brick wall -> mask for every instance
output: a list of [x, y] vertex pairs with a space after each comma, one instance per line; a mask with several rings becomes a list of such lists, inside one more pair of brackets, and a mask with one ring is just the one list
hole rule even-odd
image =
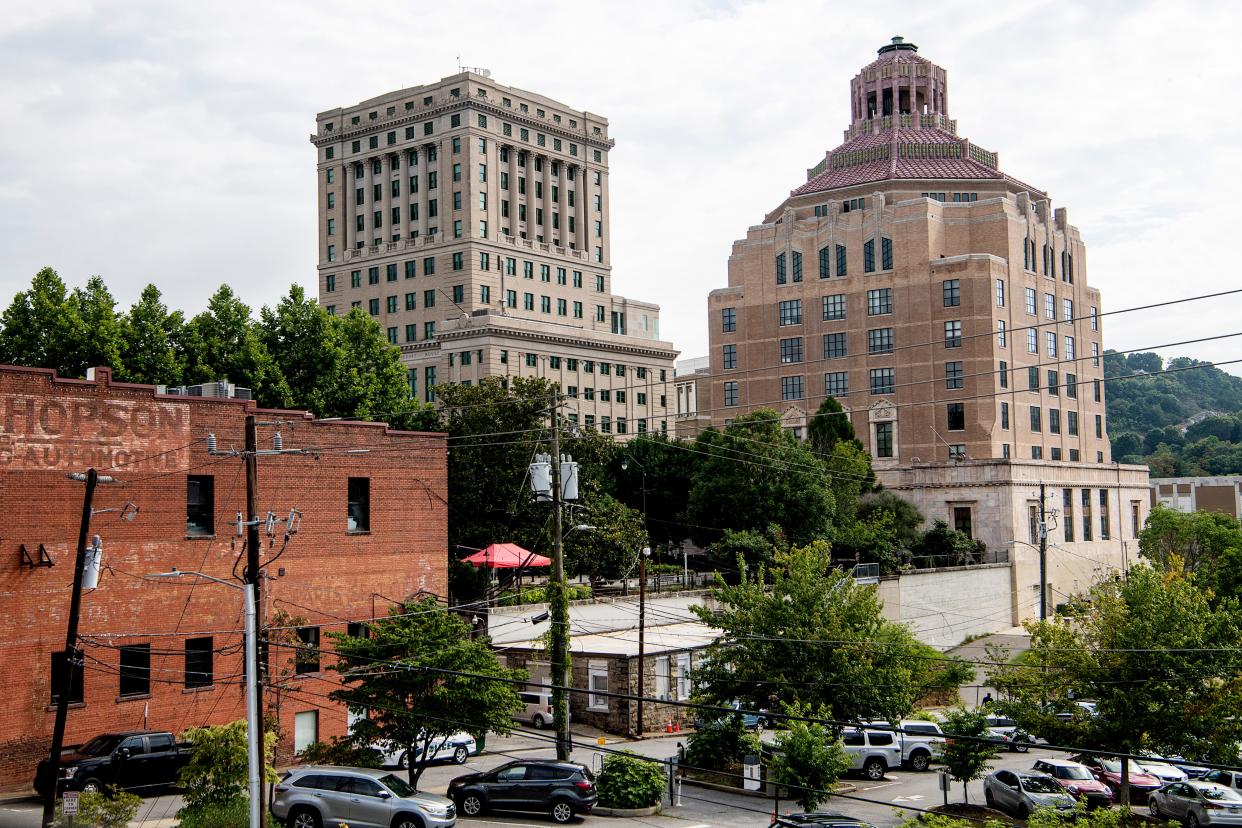
[[[243, 448], [244, 417], [257, 409], [245, 400], [156, 396], [153, 387], [112, 383], [107, 369], [96, 370], [97, 381], [58, 379], [50, 371], [0, 366], [0, 618], [0, 691], [11, 706], [0, 725], [0, 789], [27, 788], [50, 740], [55, 711], [50, 705], [51, 653], [63, 649], [84, 485], [66, 476], [94, 466], [117, 482], [97, 487], [95, 509], [138, 506], [137, 519], [122, 522], [117, 511], [94, 515], [91, 531], [101, 536], [106, 569], [96, 590], [83, 596], [80, 629], [85, 656], [84, 699], [69, 712], [65, 744], [79, 743], [102, 731], [143, 727], [177, 731], [243, 718], [241, 592], [185, 578], [150, 582], [141, 576], [175, 567], [231, 579], [244, 547], [232, 523], [246, 504], [243, 459], [208, 455], [205, 437], [214, 432], [222, 450]], [[260, 457], [258, 511], [284, 517], [295, 507], [303, 513], [300, 531], [284, 547], [282, 528], [263, 540], [267, 579], [261, 609], [268, 621], [286, 614], [328, 632], [344, 632], [349, 620], [363, 620], [418, 592], [446, 595], [446, 436], [394, 432], [379, 424], [315, 421], [303, 412], [261, 411], [260, 422], [282, 421], [259, 429], [260, 448], [269, 448], [278, 427], [286, 448], [315, 448], [316, 454]], [[319, 708], [319, 738], [344, 734], [345, 711], [325, 698], [335, 685], [332, 671], [285, 676], [280, 694], [269, 693], [268, 706], [279, 706], [280, 759], [291, 756], [294, 714]], [[187, 474], [211, 476], [214, 486], [214, 536], [187, 537], [187, 480]], [[120, 645], [151, 645], [150, 693], [119, 697]], [[196, 690], [184, 687], [185, 640], [210, 635], [215, 652], [212, 686]], [[349, 477], [370, 478], [369, 532], [347, 532]], [[55, 566], [30, 568], [19, 563], [22, 544], [36, 557], [41, 543]], [[271, 674], [292, 673], [287, 650], [272, 649]]]

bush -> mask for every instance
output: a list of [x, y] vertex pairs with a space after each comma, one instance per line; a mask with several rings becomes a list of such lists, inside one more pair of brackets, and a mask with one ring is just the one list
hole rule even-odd
[[739, 762], [748, 754], [760, 754], [760, 742], [758, 736], [744, 727], [740, 713], [714, 720], [701, 722], [687, 739], [686, 762], [690, 767], [714, 770], [723, 770]]
[[[512, 592], [501, 595], [496, 603], [501, 606], [510, 606], [547, 603], [548, 599], [546, 589], [539, 586], [539, 588], [526, 588], [518, 592]], [[592, 588], [588, 585], [568, 585], [566, 589], [567, 600], [579, 600], [590, 599], [593, 595]]]
[[604, 807], [633, 809], [651, 807], [660, 802], [666, 783], [664, 772], [659, 762], [641, 758], [627, 750], [624, 754], [612, 754], [604, 760], [597, 782], [599, 804]]
[[248, 824], [249, 814], [249, 800], [247, 796], [237, 796], [224, 800], [219, 800], [190, 809], [186, 808], [178, 812], [178, 828], [237, 828]]
[[[78, 815], [72, 818], [76, 826], [94, 826], [94, 828], [126, 828], [136, 816], [143, 799], [140, 796], [124, 791], [117, 791], [108, 796], [102, 793], [81, 793], [79, 801]], [[56, 825], [61, 828], [68, 825], [69, 818], [62, 815], [58, 804]]]
[[378, 768], [382, 766], [380, 753], [374, 749], [356, 745], [347, 740], [333, 738], [329, 743], [315, 742], [307, 746], [300, 755], [300, 759], [307, 764], [347, 766], [351, 767]]

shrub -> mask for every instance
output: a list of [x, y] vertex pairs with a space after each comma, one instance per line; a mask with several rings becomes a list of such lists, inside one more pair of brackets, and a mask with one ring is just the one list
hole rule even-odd
[[300, 755], [300, 759], [306, 764], [336, 765], [353, 767], [378, 768], [382, 766], [380, 753], [374, 749], [356, 745], [349, 741], [333, 738], [329, 743], [315, 742], [307, 746]]
[[248, 814], [249, 800], [247, 796], [236, 796], [225, 800], [217, 800], [192, 809], [183, 809], [178, 812], [178, 828], [237, 828], [248, 824]]
[[[126, 828], [136, 816], [143, 799], [140, 796], [124, 791], [116, 791], [108, 795], [101, 793], [81, 793], [79, 801], [78, 815], [72, 818], [76, 826], [94, 826], [94, 828]], [[56, 825], [60, 828], [68, 826], [70, 818], [62, 815], [58, 804]]]
[[634, 809], [650, 807], [659, 803], [666, 784], [664, 772], [659, 762], [641, 758], [627, 750], [624, 754], [612, 754], [604, 760], [597, 783], [599, 803], [602, 807]]
[[729, 765], [740, 762], [748, 754], [760, 754], [760, 742], [758, 736], [744, 727], [740, 713], [701, 722], [687, 740], [686, 761], [690, 767], [724, 771]]

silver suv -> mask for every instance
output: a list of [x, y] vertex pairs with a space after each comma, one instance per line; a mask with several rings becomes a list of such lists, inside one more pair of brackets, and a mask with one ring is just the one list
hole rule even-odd
[[873, 781], [883, 779], [888, 769], [901, 767], [902, 761], [902, 748], [893, 732], [880, 730], [847, 729], [842, 732], [841, 739], [844, 749], [850, 760], [850, 770], [861, 771], [865, 777]]
[[399, 776], [384, 770], [326, 766], [304, 766], [287, 773], [276, 786], [271, 808], [273, 815], [291, 828], [332, 828], [345, 823], [354, 828], [453, 828], [456, 823], [456, 807], [452, 801], [442, 796], [417, 791]]

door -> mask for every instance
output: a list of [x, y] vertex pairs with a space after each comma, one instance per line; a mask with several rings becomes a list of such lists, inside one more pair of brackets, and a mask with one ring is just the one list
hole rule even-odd
[[542, 808], [549, 804], [554, 790], [563, 782], [559, 781], [567, 778], [570, 772], [559, 768], [541, 765], [533, 765], [528, 768], [526, 779], [522, 784], [522, 799], [528, 806]]
[[360, 828], [388, 828], [391, 822], [391, 795], [385, 797], [386, 790], [375, 780], [363, 777], [348, 777], [347, 782], [350, 795], [348, 824]]
[[[1010, 811], [1015, 811], [1019, 809], [1021, 802], [1020, 788], [1016, 775], [1009, 771], [1002, 770], [997, 773], [995, 778], [1000, 784], [994, 787], [994, 794], [997, 804]], [[1020, 790], [1013, 790], [1016, 786]]]
[[174, 781], [178, 772], [176, 747], [171, 734], [153, 734], [147, 737], [147, 766], [145, 772], [149, 782], [153, 784], [167, 784]]
[[1184, 820], [1188, 817], [1196, 797], [1186, 784], [1173, 784], [1167, 789], [1169, 794], [1166, 800], [1170, 803], [1171, 817]]
[[[134, 736], [124, 739], [113, 755], [113, 784], [127, 790], [146, 783], [146, 778], [150, 757], [147, 753], [144, 736]], [[125, 758], [120, 758], [122, 751], [129, 755]], [[144, 791], [140, 789], [135, 792], [140, 794]]]
[[306, 798], [320, 813], [322, 824], [334, 826], [348, 821], [350, 791], [347, 778], [328, 774], [322, 774], [307, 778], [304, 782], [299, 782], [296, 787], [304, 787], [308, 789]]
[[523, 764], [515, 764], [501, 769], [496, 772], [495, 781], [490, 783], [486, 787], [491, 803], [498, 807], [502, 807], [520, 802], [520, 792], [519, 787], [526, 778], [528, 767]]

